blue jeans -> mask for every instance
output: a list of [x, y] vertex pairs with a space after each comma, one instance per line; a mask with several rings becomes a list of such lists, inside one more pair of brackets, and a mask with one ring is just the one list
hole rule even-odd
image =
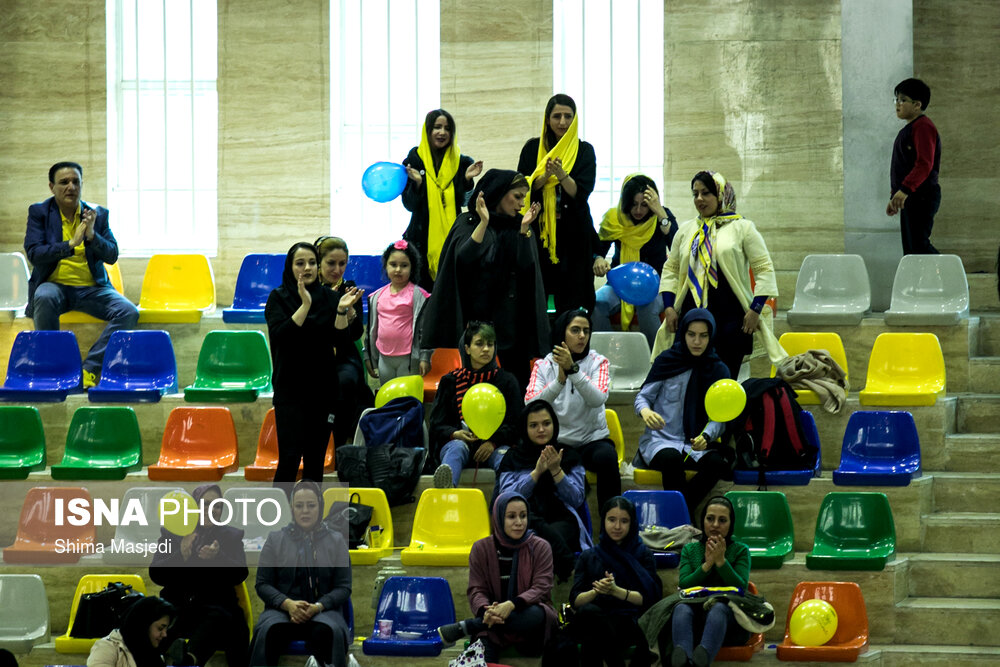
[[[612, 326], [610, 320], [611, 315], [620, 311], [621, 300], [609, 285], [605, 285], [597, 291], [593, 320], [594, 331], [612, 331]], [[657, 331], [660, 326], [660, 314], [663, 310], [662, 298], [658, 295], [652, 302], [644, 306], [636, 306], [635, 311], [640, 331], [645, 335], [651, 347], [654, 343]]]
[[[458, 440], [451, 440], [443, 446], [441, 453], [441, 462], [451, 466], [454, 486], [458, 486], [462, 472], [471, 458], [469, 447], [465, 442]], [[496, 470], [508, 449], [507, 445], [496, 448], [484, 464]]]
[[115, 331], [135, 328], [139, 317], [138, 308], [110, 286], [68, 286], [53, 282], [44, 282], [37, 287], [33, 299], [33, 321], [36, 330], [59, 330], [59, 316], [67, 311], [78, 310], [108, 323], [101, 335], [90, 349], [82, 365], [84, 371], [99, 374], [103, 363], [104, 354], [110, 337]]
[[696, 645], [695, 638], [700, 628], [701, 638], [697, 645], [703, 646], [711, 662], [723, 645], [738, 645], [746, 642], [750, 634], [736, 623], [732, 610], [725, 603], [715, 603], [706, 613], [700, 605], [679, 604], [674, 607], [672, 615], [672, 640], [674, 645], [681, 646], [690, 660]]

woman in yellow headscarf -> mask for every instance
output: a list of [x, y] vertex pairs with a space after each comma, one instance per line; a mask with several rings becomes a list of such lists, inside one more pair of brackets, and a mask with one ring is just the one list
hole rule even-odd
[[608, 263], [596, 254], [598, 241], [587, 201], [595, 185], [596, 173], [596, 158], [592, 145], [577, 138], [578, 120], [575, 101], [567, 95], [557, 93], [547, 102], [541, 135], [528, 141], [522, 149], [517, 170], [526, 176], [531, 186], [528, 204], [539, 201], [542, 205], [542, 211], [533, 231], [538, 237], [542, 274], [546, 293], [554, 295], [556, 313], [582, 308], [592, 312], [595, 303], [594, 276], [606, 272]]
[[412, 213], [411, 220], [402, 238], [414, 245], [426, 270], [422, 272], [420, 286], [428, 291], [432, 290], [442, 246], [446, 237], [473, 187], [474, 180], [482, 171], [483, 163], [461, 153], [455, 139], [455, 121], [449, 113], [441, 108], [428, 112], [423, 126], [419, 146], [412, 148], [403, 164], [407, 168], [408, 180], [401, 197], [404, 207]]
[[[605, 257], [613, 242], [615, 249], [611, 265], [643, 261], [659, 273], [666, 259], [668, 250], [677, 230], [677, 223], [673, 214], [661, 204], [658, 191], [652, 179], [642, 174], [631, 174], [624, 179], [618, 206], [607, 210], [600, 224], [598, 254]], [[613, 312], [620, 312], [620, 330], [627, 332], [634, 321], [645, 336], [652, 348], [664, 306], [659, 298], [644, 306], [638, 306], [620, 300], [609, 284], [597, 291], [593, 322], [595, 331], [612, 331], [610, 317]]]

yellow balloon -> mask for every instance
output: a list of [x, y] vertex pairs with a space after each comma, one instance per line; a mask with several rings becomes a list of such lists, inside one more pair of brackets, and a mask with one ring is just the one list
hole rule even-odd
[[467, 391], [462, 400], [462, 412], [464, 421], [478, 438], [485, 440], [489, 439], [496, 431], [502, 423], [506, 413], [506, 407], [503, 395], [494, 385], [487, 383], [480, 383], [473, 386]]
[[708, 416], [713, 422], [728, 422], [739, 416], [746, 404], [746, 394], [742, 386], [734, 380], [730, 379], [717, 380], [710, 386], [705, 396], [705, 405]]
[[819, 646], [827, 643], [834, 636], [838, 623], [838, 617], [835, 609], [828, 601], [817, 599], [811, 599], [802, 602], [794, 610], [789, 621], [789, 631], [790, 639], [796, 644], [802, 646]]
[[423, 378], [418, 375], [412, 375], [395, 378], [382, 385], [378, 391], [375, 398], [375, 407], [380, 408], [392, 400], [400, 397], [409, 396], [416, 398], [422, 402], [424, 393], [423, 388]]
[[192, 496], [182, 490], [176, 490], [166, 494], [161, 498], [158, 508], [160, 522], [162, 526], [172, 533], [179, 536], [187, 536], [193, 532], [198, 524], [197, 505]]

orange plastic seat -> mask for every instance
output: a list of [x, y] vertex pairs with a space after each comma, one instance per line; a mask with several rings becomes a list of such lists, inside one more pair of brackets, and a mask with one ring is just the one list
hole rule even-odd
[[430, 403], [434, 401], [439, 383], [442, 377], [453, 370], [460, 368], [462, 364], [459, 350], [455, 348], [436, 348], [431, 359], [431, 368], [423, 378], [424, 388], [424, 403]]
[[[778, 660], [793, 661], [854, 662], [867, 648], [869, 640], [869, 628], [865, 603], [860, 586], [853, 582], [801, 582], [795, 588], [788, 609], [784, 639], [777, 647]], [[794, 610], [802, 601], [819, 598], [828, 602], [836, 609], [838, 620], [836, 632], [829, 642], [821, 646], [804, 647], [793, 644], [789, 632], [789, 621]]]
[[158, 462], [148, 468], [149, 479], [159, 481], [220, 481], [223, 475], [238, 470], [238, 443], [234, 421], [228, 407], [175, 407], [169, 415], [166, 423]]
[[[60, 324], [89, 323], [100, 323], [103, 321], [81, 311], [68, 311], [60, 316]], [[124, 295], [124, 288], [120, 265], [116, 262], [115, 264], [104, 264], [110, 282], [113, 288], [120, 294]]]
[[[761, 651], [764, 645], [764, 635], [761, 633], [753, 633], [745, 644], [741, 646], [722, 646], [716, 656], [714, 661], [750, 661], [755, 653]], [[758, 590], [751, 580], [748, 584], [747, 591], [752, 594], [758, 594]]]
[[[256, 456], [254, 462], [244, 468], [244, 478], [249, 481], [272, 481], [274, 476], [278, 461], [278, 446], [274, 412], [274, 407], [267, 412], [259, 433]], [[335, 469], [335, 448], [332, 434], [331, 434], [324, 463], [324, 473], [332, 473]], [[298, 478], [301, 478], [303, 466], [300, 462]]]
[[36, 487], [28, 490], [20, 515], [16, 537], [13, 545], [2, 550], [5, 564], [70, 564], [78, 562], [82, 554], [94, 552], [96, 533], [93, 523], [82, 526], [75, 526], [65, 519], [62, 526], [56, 526], [56, 504], [61, 500], [64, 510], [64, 517], [68, 517], [67, 505], [72, 499], [83, 498], [89, 507], [93, 501], [87, 489], [80, 487]]

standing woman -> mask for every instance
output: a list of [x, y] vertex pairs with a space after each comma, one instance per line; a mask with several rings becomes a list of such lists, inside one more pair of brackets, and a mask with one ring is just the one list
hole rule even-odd
[[597, 255], [597, 237], [588, 203], [596, 178], [596, 157], [592, 145], [578, 139], [578, 119], [575, 101], [564, 93], [551, 97], [546, 106], [541, 135], [526, 142], [520, 154], [518, 171], [529, 176], [531, 200], [541, 202], [542, 210], [537, 228], [540, 246], [540, 256], [546, 294], [554, 294], [556, 312], [579, 308], [593, 311], [595, 299], [593, 277], [607, 272], [607, 261]]
[[118, 628], [114, 629], [108, 636], [97, 640], [93, 645], [87, 660], [87, 667], [164, 667], [162, 645], [167, 636], [169, 626], [176, 617], [176, 611], [172, 604], [158, 597], [145, 597], [133, 604], [125, 614]]
[[[330, 416], [335, 413], [337, 372], [335, 350], [351, 347], [348, 316], [362, 293], [356, 288], [348, 288], [342, 297], [334, 291], [322, 288], [318, 278], [318, 258], [315, 246], [301, 241], [288, 250], [281, 285], [270, 294], [265, 307], [273, 369], [272, 383], [279, 456], [274, 483], [295, 482], [300, 461], [303, 465], [303, 478], [321, 482], [325, 455], [330, 435]], [[328, 391], [316, 391], [316, 378], [325, 378], [330, 385]]]
[[[719, 355], [729, 369], [730, 377], [737, 378], [744, 356], [753, 351], [753, 333], [760, 335], [772, 363], [776, 364], [787, 356], [772, 332], [770, 309], [761, 317], [767, 299], [778, 294], [773, 265], [765, 243], [753, 222], [736, 213], [736, 197], [732, 185], [719, 173], [704, 170], [693, 177], [691, 186], [698, 217], [682, 224], [674, 238], [673, 245], [663, 268], [660, 287], [665, 307], [665, 319], [658, 332], [653, 351], [653, 359], [672, 344], [681, 314], [695, 308], [706, 308], [715, 318], [714, 343]], [[757, 282], [752, 290], [750, 285], [751, 269]]]
[[404, 207], [413, 214], [403, 238], [416, 247], [422, 266], [427, 268], [419, 285], [431, 292], [438, 272], [439, 258], [444, 241], [465, 201], [466, 195], [472, 188], [474, 179], [482, 172], [482, 161], [474, 162], [472, 158], [461, 153], [455, 139], [456, 131], [454, 118], [444, 109], [435, 109], [428, 113], [423, 127], [419, 146], [412, 148], [404, 162], [409, 177], [401, 197]]

